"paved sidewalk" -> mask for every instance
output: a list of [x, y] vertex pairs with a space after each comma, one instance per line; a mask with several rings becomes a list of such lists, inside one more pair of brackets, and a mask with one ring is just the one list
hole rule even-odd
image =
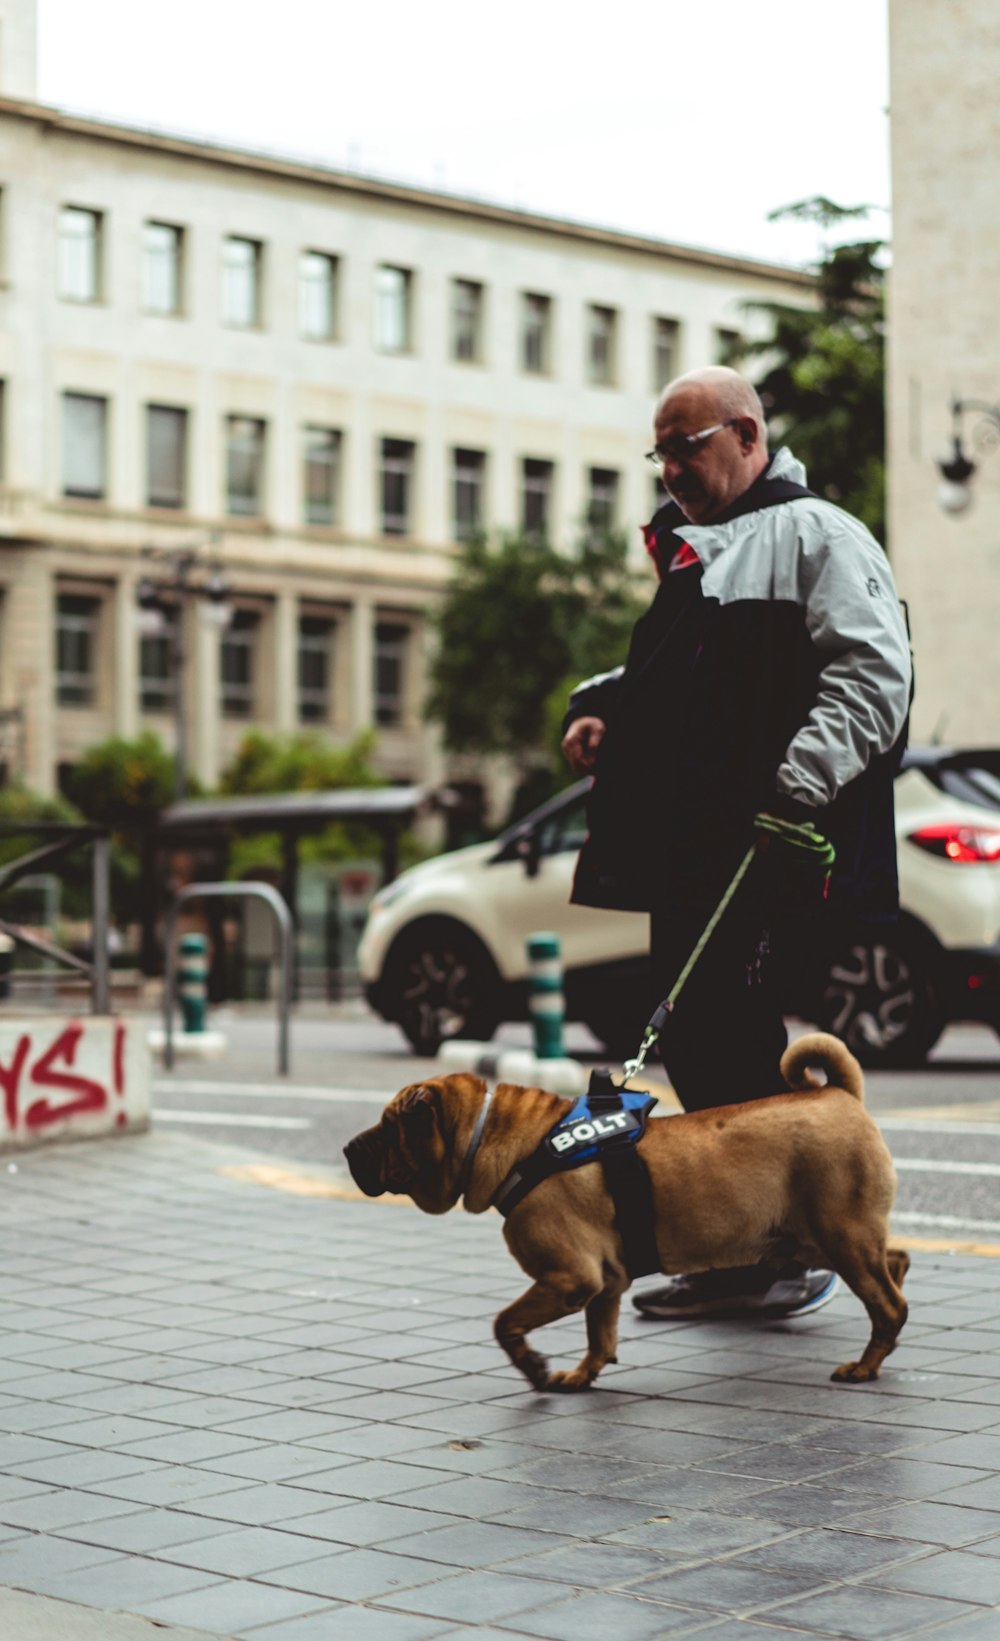
[[[996, 1641], [1000, 1628], [1000, 1260], [918, 1250], [910, 1280], [911, 1322], [877, 1386], [834, 1387], [827, 1374], [866, 1338], [866, 1317], [849, 1293], [800, 1323], [651, 1325], [626, 1316], [618, 1366], [584, 1397], [537, 1396], [507, 1365], [491, 1338], [491, 1316], [525, 1284], [505, 1249], [497, 1216], [426, 1218], [407, 1205], [351, 1200], [336, 1170], [309, 1169], [317, 1194], [296, 1194], [303, 1178], [240, 1152], [160, 1132], [0, 1159], [0, 1630], [4, 1641], [142, 1641], [204, 1634], [274, 1641], [601, 1640], [702, 1636], [718, 1641], [821, 1636]], [[549, 1353], [570, 1362], [582, 1352], [580, 1321], [546, 1330]]]

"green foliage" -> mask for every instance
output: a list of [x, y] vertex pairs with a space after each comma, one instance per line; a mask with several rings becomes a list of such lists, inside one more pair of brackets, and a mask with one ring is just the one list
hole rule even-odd
[[345, 747], [338, 746], [315, 733], [272, 735], [253, 729], [242, 740], [233, 759], [221, 775], [220, 790], [224, 795], [257, 795], [293, 791], [317, 791], [385, 785], [384, 779], [372, 768], [370, 760], [375, 744], [374, 731], [363, 732]]
[[[63, 797], [46, 798], [18, 784], [0, 786], [0, 823], [9, 823], [25, 829], [10, 835], [0, 835], [0, 865], [5, 865], [54, 839], [30, 832], [32, 822], [79, 825], [84, 817]], [[48, 866], [44, 863], [37, 869], [41, 873], [51, 871], [59, 877], [62, 885], [60, 903], [63, 915], [84, 916], [89, 908], [90, 863], [88, 852], [82, 848]], [[0, 913], [15, 923], [33, 921], [37, 914], [39, 899], [37, 890], [15, 884], [3, 893]], [[17, 962], [33, 962], [21, 955]]]
[[575, 679], [623, 659], [631, 627], [644, 606], [629, 570], [624, 536], [589, 537], [573, 555], [561, 553], [541, 540], [509, 533], [492, 545], [482, 538], [467, 545], [436, 617], [437, 649], [432, 665], [426, 716], [442, 724], [447, 747], [456, 753], [508, 753], [525, 768], [544, 759], [548, 737], [546, 703], [554, 688], [569, 675]]
[[[370, 763], [376, 739], [373, 731], [365, 731], [343, 748], [314, 733], [271, 735], [253, 729], [243, 738], [234, 757], [221, 776], [220, 792], [229, 796], [379, 787], [386, 783]], [[358, 823], [334, 823], [315, 835], [302, 836], [298, 854], [303, 863], [318, 860], [332, 863], [370, 857], [380, 858], [382, 845], [377, 832]], [[281, 834], [271, 831], [241, 832], [230, 841], [229, 876], [234, 878], [279, 875], [282, 867]]]
[[87, 820], [112, 829], [111, 872], [111, 902], [115, 920], [125, 925], [140, 918], [147, 893], [144, 877], [145, 848], [148, 836], [163, 809], [173, 800], [174, 763], [157, 736], [148, 731], [133, 739], [111, 737], [90, 747], [72, 771], [68, 784], [69, 796]]
[[133, 740], [112, 737], [90, 747], [72, 772], [68, 785], [70, 796], [89, 821], [108, 826], [118, 833], [127, 834], [153, 822], [172, 799], [174, 773], [172, 760], [155, 734], [146, 732]]
[[[762, 372], [754, 376], [777, 443], [787, 438], [795, 454], [805, 463], [810, 487], [861, 519], [881, 542], [885, 540], [885, 496], [884, 363], [885, 341], [884, 271], [878, 259], [885, 246], [880, 239], [865, 239], [827, 249], [817, 269], [818, 307], [805, 310], [774, 303], [751, 303], [746, 306], [770, 319], [770, 335], [759, 340], [741, 342], [741, 360], [759, 360]], [[771, 213], [773, 218], [787, 216], [829, 227], [867, 214], [869, 207], [841, 207], [820, 196]]]

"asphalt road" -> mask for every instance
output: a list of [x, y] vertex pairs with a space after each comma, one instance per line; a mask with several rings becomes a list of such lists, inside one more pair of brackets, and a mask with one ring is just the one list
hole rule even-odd
[[[398, 1089], [437, 1069], [433, 1061], [414, 1057], [396, 1029], [377, 1020], [359, 1003], [295, 1017], [292, 1027], [292, 1071], [286, 1079], [275, 1073], [275, 1026], [271, 1014], [216, 1011], [210, 1024], [228, 1039], [225, 1055], [214, 1062], [180, 1059], [173, 1073], [157, 1072], [154, 1083], [154, 1120], [248, 1153], [263, 1154], [299, 1166], [340, 1166], [344, 1141], [376, 1120], [383, 1103]], [[880, 1123], [897, 1163], [899, 1186], [895, 1224], [915, 1235], [1000, 1240], [1000, 1038], [984, 1027], [951, 1027], [934, 1052], [929, 1066], [919, 1071], [870, 1073], [866, 1080], [868, 1105]], [[582, 1026], [567, 1031], [568, 1053], [601, 1064], [594, 1041]], [[530, 1046], [528, 1027], [508, 1025], [497, 1040], [512, 1046]]]

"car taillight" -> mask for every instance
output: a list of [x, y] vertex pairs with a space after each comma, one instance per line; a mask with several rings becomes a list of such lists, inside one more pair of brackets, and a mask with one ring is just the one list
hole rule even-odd
[[963, 823], [937, 823], [922, 827], [908, 836], [910, 841], [928, 852], [957, 863], [1000, 862], [1000, 829]]

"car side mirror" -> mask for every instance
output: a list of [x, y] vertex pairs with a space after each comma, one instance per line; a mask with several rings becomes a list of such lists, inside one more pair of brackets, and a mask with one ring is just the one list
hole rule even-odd
[[536, 828], [517, 841], [516, 850], [524, 865], [526, 876], [532, 878], [537, 876], [540, 868], [541, 850], [541, 841], [539, 832]]

